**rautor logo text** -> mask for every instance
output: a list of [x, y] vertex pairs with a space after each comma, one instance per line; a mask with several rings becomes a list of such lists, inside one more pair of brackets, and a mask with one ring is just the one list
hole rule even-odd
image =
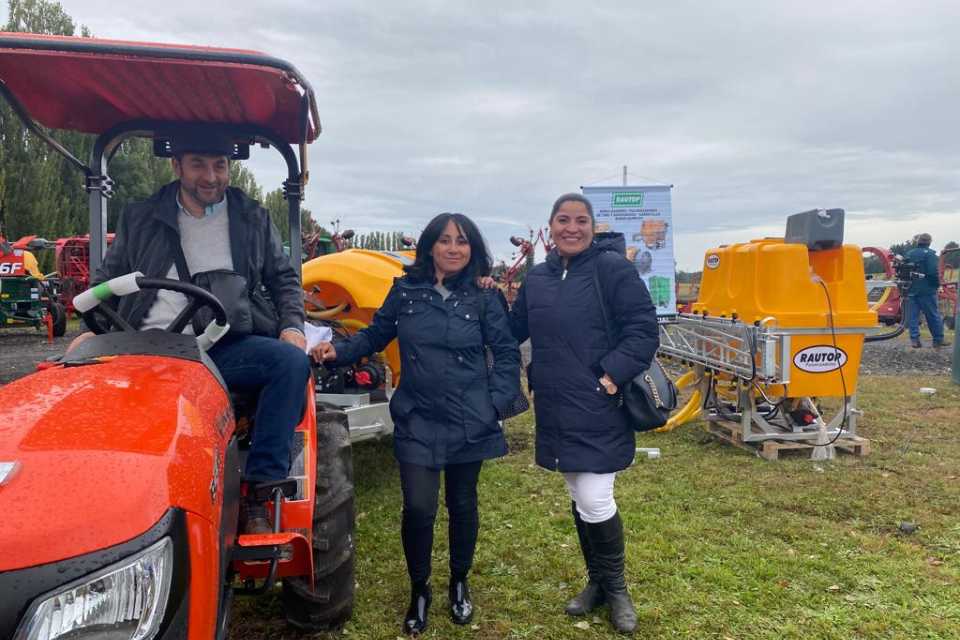
[[843, 366], [847, 361], [847, 355], [842, 349], [829, 345], [817, 345], [802, 349], [794, 355], [794, 363], [800, 370], [811, 373], [824, 373], [836, 370]]
[[619, 208], [642, 207], [644, 200], [644, 192], [617, 192], [612, 194], [612, 207]]

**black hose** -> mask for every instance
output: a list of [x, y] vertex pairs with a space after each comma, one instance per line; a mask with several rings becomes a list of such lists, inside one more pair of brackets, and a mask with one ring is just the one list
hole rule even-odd
[[865, 335], [865, 342], [876, 342], [888, 340], [895, 338], [902, 334], [906, 330], [905, 317], [903, 317], [896, 329], [886, 333], [880, 334]]
[[865, 342], [878, 342], [893, 339], [901, 335], [906, 329], [906, 319], [907, 315], [906, 302], [908, 301], [906, 288], [902, 286], [897, 286], [900, 294], [901, 318], [897, 327], [893, 330], [885, 333], [869, 335], [865, 335]]

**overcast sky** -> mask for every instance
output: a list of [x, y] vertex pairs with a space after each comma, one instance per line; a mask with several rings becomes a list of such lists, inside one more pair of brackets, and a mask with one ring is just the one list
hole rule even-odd
[[[65, 10], [97, 36], [257, 49], [292, 61], [316, 90], [324, 132], [311, 147], [311, 177], [306, 204], [322, 224], [339, 217], [347, 228], [417, 231], [438, 211], [462, 211], [477, 220], [497, 257], [510, 257], [509, 236], [544, 225], [554, 197], [588, 184], [620, 184], [623, 164], [629, 167], [631, 184], [672, 183], [678, 267], [699, 270], [705, 249], [716, 244], [782, 233], [786, 214], [817, 207], [845, 207], [848, 243], [889, 245], [924, 230], [934, 234], [934, 249], [960, 237], [960, 158], [957, 135], [960, 106], [960, 3], [873, 0], [816, 2], [499, 2], [322, 0], [317, 2], [60, 0]], [[262, 156], [251, 166], [266, 189], [280, 185], [279, 156]]]

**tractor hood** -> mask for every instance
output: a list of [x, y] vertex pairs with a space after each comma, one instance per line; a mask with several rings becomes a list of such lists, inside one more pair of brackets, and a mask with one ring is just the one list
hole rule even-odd
[[172, 507], [180, 507], [215, 522], [219, 517], [218, 498], [225, 442], [233, 426], [227, 394], [202, 363], [154, 356], [119, 356], [80, 366], [57, 367], [33, 374], [0, 388], [0, 514], [0, 572], [55, 561], [128, 541], [147, 530]]

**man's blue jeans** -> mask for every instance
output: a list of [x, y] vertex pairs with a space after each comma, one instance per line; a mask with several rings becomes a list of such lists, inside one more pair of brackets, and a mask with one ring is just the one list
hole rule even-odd
[[922, 311], [935, 344], [942, 343], [944, 339], [943, 322], [939, 312], [935, 292], [926, 294], [908, 296], [907, 317], [910, 337], [912, 341], [918, 341], [920, 337], [919, 326], [919, 316]]
[[230, 389], [245, 392], [259, 392], [253, 439], [245, 471], [245, 480], [256, 482], [279, 480], [288, 477], [293, 432], [303, 413], [306, 394], [306, 387], [311, 371], [309, 359], [301, 349], [280, 340], [261, 336], [249, 335], [223, 338], [208, 352]]

